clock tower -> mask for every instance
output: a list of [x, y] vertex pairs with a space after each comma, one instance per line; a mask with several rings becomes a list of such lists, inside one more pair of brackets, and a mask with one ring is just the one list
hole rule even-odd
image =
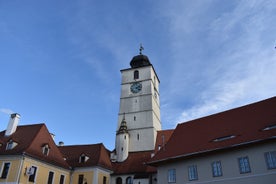
[[[130, 68], [125, 69], [121, 70], [121, 74], [122, 78], [121, 83], [121, 88], [120, 105], [118, 119], [116, 139], [116, 150], [117, 154], [123, 150], [128, 153], [129, 152], [134, 152], [154, 150], [157, 132], [157, 131], [161, 130], [160, 111], [159, 90], [159, 84], [160, 82], [152, 64], [150, 62], [147, 56], [146, 56], [141, 53], [142, 47], [141, 47], [139, 55], [133, 57], [130, 63]], [[122, 121], [127, 129], [127, 147], [126, 142], [122, 138], [122, 133], [120, 133], [122, 128]]]

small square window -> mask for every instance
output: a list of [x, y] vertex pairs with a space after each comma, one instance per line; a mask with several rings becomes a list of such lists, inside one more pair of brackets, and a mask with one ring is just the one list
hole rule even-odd
[[238, 159], [240, 172], [241, 174], [246, 173], [252, 172], [251, 171], [248, 157], [241, 157], [239, 158]]
[[265, 154], [265, 158], [268, 170], [269, 169], [276, 169], [276, 151], [271, 151], [273, 152], [266, 152]]

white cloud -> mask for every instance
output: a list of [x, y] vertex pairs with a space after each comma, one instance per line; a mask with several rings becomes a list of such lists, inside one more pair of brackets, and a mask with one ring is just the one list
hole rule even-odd
[[[172, 14], [171, 23], [177, 26], [172, 26], [172, 48], [175, 52], [174, 58], [176, 61], [173, 74], [171, 78], [170, 97], [176, 96], [177, 98], [171, 99], [172, 103], [179, 101], [181, 96], [184, 98], [190, 98], [190, 104], [184, 107], [173, 107], [169, 104], [167, 108], [175, 108], [179, 115], [175, 120], [175, 123], [183, 122], [257, 101], [271, 97], [275, 95], [276, 87], [276, 58], [274, 46], [273, 46], [275, 39], [271, 33], [276, 32], [276, 28], [272, 26], [276, 17], [275, 13], [276, 5], [273, 1], [238, 1], [236, 5], [226, 11], [212, 16], [216, 19], [205, 17], [198, 12], [214, 11], [214, 9], [208, 9], [211, 5], [197, 6], [191, 5], [187, 14], [180, 11], [181, 7]], [[187, 50], [187, 44], [191, 41], [201, 43], [197, 48]], [[194, 32], [191, 39], [190, 32]], [[196, 11], [192, 8], [196, 6]], [[179, 85], [175, 87], [177, 81]], [[185, 24], [190, 21], [193, 23]], [[168, 120], [173, 118], [166, 117]], [[208, 25], [210, 27], [202, 27]], [[197, 31], [201, 29], [205, 31]], [[168, 103], [168, 99], [164, 101]], [[201, 37], [204, 33], [204, 38]], [[170, 115], [175, 117], [175, 114]], [[191, 17], [196, 20], [193, 21]]]

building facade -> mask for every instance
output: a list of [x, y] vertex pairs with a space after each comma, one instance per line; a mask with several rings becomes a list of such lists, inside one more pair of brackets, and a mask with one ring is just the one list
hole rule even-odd
[[195, 183], [199, 184], [203, 183], [234, 184], [255, 184], [260, 183], [273, 184], [276, 180], [276, 115], [274, 109], [276, 109], [276, 96], [269, 99], [227, 111], [216, 114], [180, 124], [176, 128], [168, 143], [148, 162], [153, 166], [157, 166], [157, 179], [159, 184], [178, 183]]

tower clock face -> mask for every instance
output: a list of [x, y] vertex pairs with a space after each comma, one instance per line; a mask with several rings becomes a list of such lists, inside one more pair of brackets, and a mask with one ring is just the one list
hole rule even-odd
[[138, 82], [136, 82], [132, 84], [130, 88], [132, 93], [139, 93], [137, 92], [141, 91], [142, 87], [142, 84]]

